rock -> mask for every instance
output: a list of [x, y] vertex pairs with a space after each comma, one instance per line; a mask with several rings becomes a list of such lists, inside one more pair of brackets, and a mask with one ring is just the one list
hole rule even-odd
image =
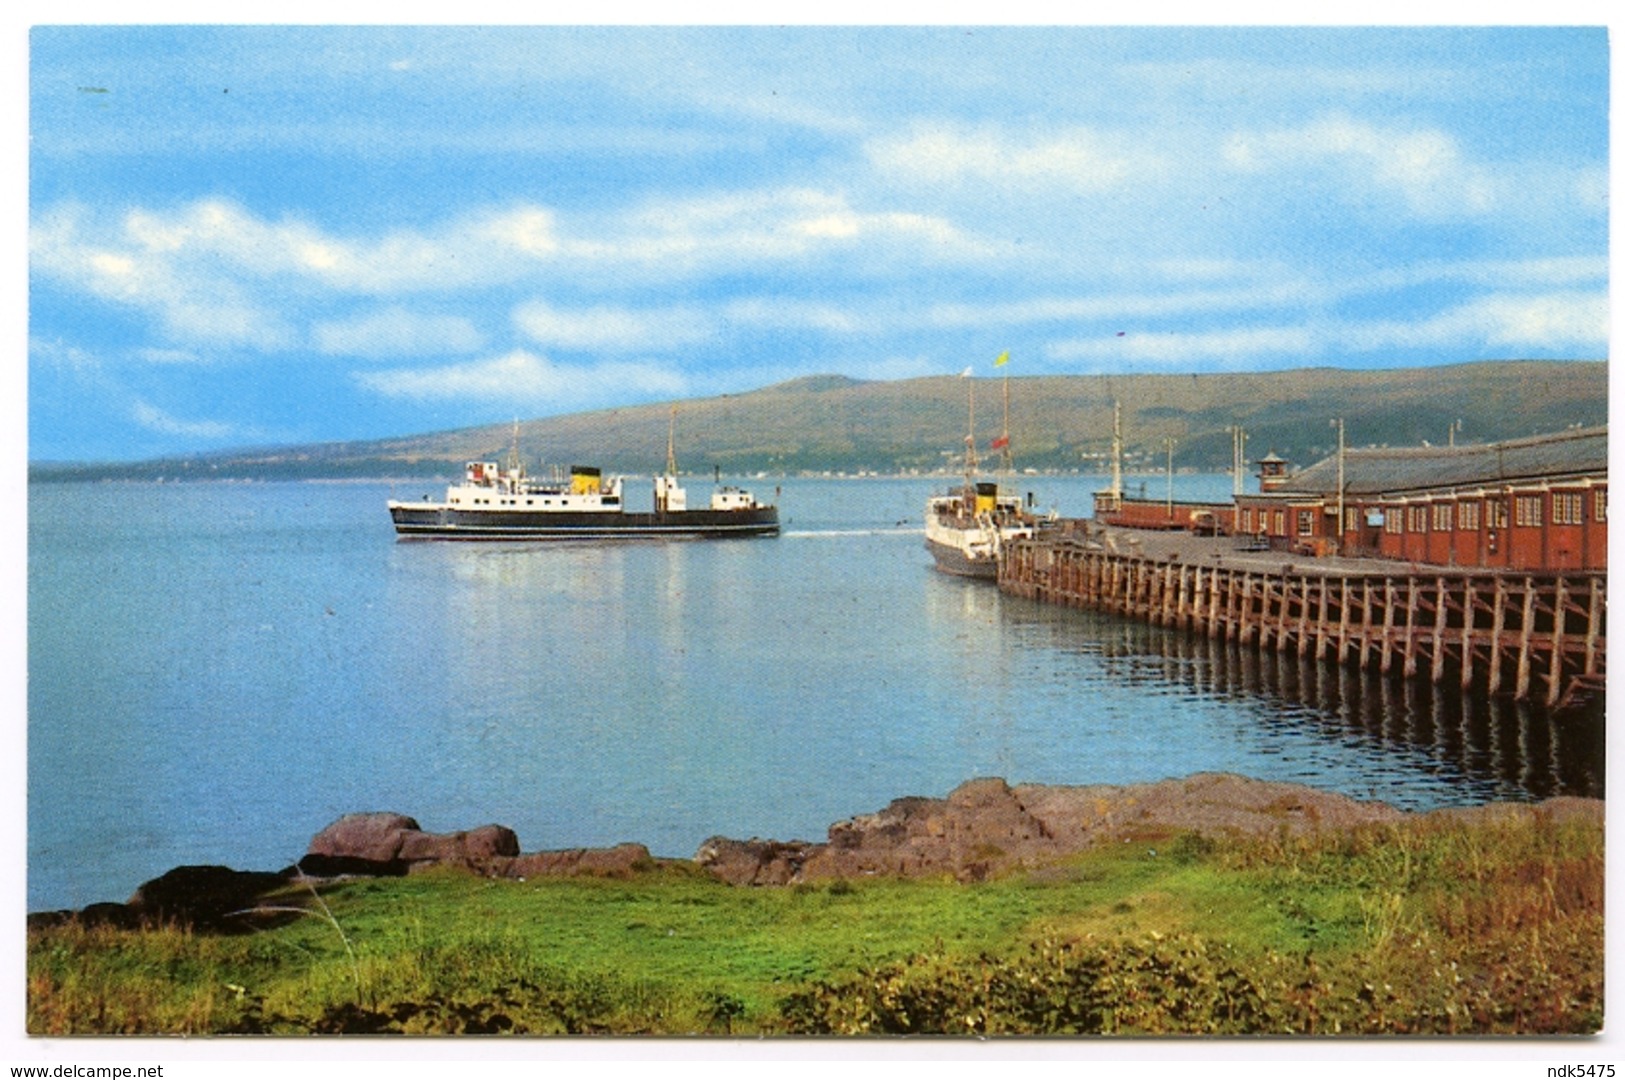
[[801, 879], [806, 858], [817, 845], [799, 841], [785, 842], [756, 840], [740, 841], [715, 836], [704, 842], [694, 857], [694, 862], [722, 880], [735, 885], [784, 885]]
[[317, 876], [362, 875], [396, 876], [429, 866], [453, 865], [488, 873], [498, 861], [520, 855], [519, 841], [511, 828], [493, 824], [466, 831], [438, 834], [423, 831], [414, 818], [394, 813], [364, 813], [345, 816], [316, 834], [299, 866], [304, 872]]
[[1134, 786], [1054, 787], [1034, 784], [1013, 788], [1000, 778], [967, 781], [943, 799], [911, 797], [894, 800], [884, 810], [831, 825], [825, 844], [712, 838], [696, 853], [695, 862], [726, 882], [745, 885], [783, 884], [865, 876], [951, 876], [968, 882], [1017, 867], [1036, 866], [1111, 840], [1152, 837], [1183, 831], [1254, 834], [1341, 826], [1402, 818], [1402, 812], [1380, 803], [1366, 803], [1295, 785], [1257, 781], [1227, 774], [1202, 774], [1188, 778]]
[[491, 824], [471, 830], [440, 834], [424, 832], [415, 820], [399, 813], [350, 814], [325, 828], [313, 840], [299, 867], [312, 876], [366, 875], [395, 876], [448, 866], [492, 877], [591, 876], [628, 877], [655, 864], [645, 845], [625, 844], [605, 849], [575, 849], [522, 855], [517, 834], [506, 826]]
[[29, 913], [25, 922], [29, 930], [54, 928], [77, 922], [84, 926], [110, 926], [122, 929], [136, 929], [142, 924], [135, 910], [124, 904], [99, 901], [79, 910], [61, 910]]
[[424, 865], [451, 864], [478, 870], [489, 868], [498, 858], [511, 858], [520, 855], [518, 839], [513, 830], [503, 826], [492, 824], [468, 831], [445, 834], [431, 834], [413, 829], [403, 831], [396, 858], [410, 869]]
[[1263, 834], [1285, 830], [1291, 833], [1400, 819], [1405, 813], [1383, 803], [1361, 801], [1295, 784], [1255, 780], [1231, 774], [1206, 773], [1144, 785], [1072, 787], [1023, 786], [1015, 794], [1066, 850], [1080, 849], [1100, 840], [1146, 837], [1186, 831], [1214, 834]]
[[362, 875], [397, 876], [425, 866], [450, 864], [484, 872], [497, 860], [517, 856], [520, 852], [517, 836], [512, 829], [494, 823], [471, 830], [440, 834], [424, 832], [414, 818], [394, 813], [348, 814], [316, 835], [299, 865], [302, 870], [316, 876]]
[[629, 878], [658, 864], [643, 844], [628, 843], [609, 848], [589, 849], [583, 848], [523, 854], [500, 862], [502, 877], [527, 879], [541, 877], [584, 876], [615, 878]]
[[[242, 914], [256, 907], [267, 894], [283, 889], [289, 884], [289, 873], [237, 871], [223, 866], [181, 866], [141, 885], [125, 906], [137, 922], [152, 925], [174, 923], [200, 930], [246, 930], [258, 925], [252, 916]], [[106, 918], [116, 924], [119, 920]]]
[[966, 880], [981, 880], [997, 866], [1019, 863], [1054, 854], [1054, 846], [1043, 825], [1026, 810], [1003, 779], [987, 778], [966, 782], [943, 799], [913, 797], [895, 800], [878, 814], [858, 817], [830, 826], [828, 845], [807, 854], [801, 874], [806, 880], [877, 875], [913, 876], [947, 874]]
[[313, 876], [335, 876], [346, 874], [389, 876], [404, 874], [408, 865], [400, 856], [406, 834], [421, 832], [418, 823], [412, 818], [397, 813], [358, 813], [344, 816], [318, 833], [312, 840], [298, 867]]

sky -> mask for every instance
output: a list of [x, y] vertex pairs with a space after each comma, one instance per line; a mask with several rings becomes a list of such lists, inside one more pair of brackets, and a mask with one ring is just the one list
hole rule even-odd
[[28, 63], [28, 455], [31, 460], [127, 460], [255, 446], [383, 437], [748, 390], [815, 373], [891, 379], [973, 372], [1024, 375], [1392, 367], [1509, 358], [1602, 359], [1608, 354], [1608, 57], [1607, 28], [893, 27], [260, 27], [35, 25]]

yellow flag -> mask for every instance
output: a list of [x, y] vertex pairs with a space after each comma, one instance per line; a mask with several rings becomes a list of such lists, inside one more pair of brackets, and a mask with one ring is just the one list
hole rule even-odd
[[1003, 351], [997, 358], [994, 363], [994, 367], [1002, 366], [1009, 362], [1009, 355], [1008, 351]]

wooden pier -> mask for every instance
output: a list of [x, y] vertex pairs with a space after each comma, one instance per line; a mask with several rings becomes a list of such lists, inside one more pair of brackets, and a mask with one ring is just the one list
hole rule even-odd
[[1551, 705], [1603, 690], [1605, 663], [1606, 572], [1600, 571], [1533, 572], [1459, 568], [1358, 559], [1311, 559], [1278, 552], [1237, 551], [1228, 539], [1094, 529], [1086, 522], [1070, 522], [1032, 539], [1009, 542], [1001, 556], [998, 583], [1004, 591], [1040, 601], [1090, 608], [1270, 650], [1441, 682], [1456, 678], [1464, 688], [1480, 679], [1491, 694], [1508, 692], [1521, 701], [1538, 695]]

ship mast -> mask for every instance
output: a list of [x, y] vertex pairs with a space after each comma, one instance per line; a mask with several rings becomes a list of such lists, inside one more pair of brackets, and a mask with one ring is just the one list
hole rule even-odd
[[965, 478], [967, 497], [972, 497], [978, 465], [975, 446], [974, 393], [974, 381], [968, 368], [966, 374], [968, 390], [968, 429], [966, 439], [965, 468], [967, 474]]
[[1111, 494], [1120, 507], [1123, 488], [1122, 483], [1122, 456], [1121, 411], [1120, 401], [1114, 401], [1112, 448], [1112, 475]]
[[677, 409], [675, 403], [671, 405], [668, 438], [668, 451], [666, 467], [666, 474], [673, 477], [677, 476], [677, 467], [675, 457], [675, 418]]

